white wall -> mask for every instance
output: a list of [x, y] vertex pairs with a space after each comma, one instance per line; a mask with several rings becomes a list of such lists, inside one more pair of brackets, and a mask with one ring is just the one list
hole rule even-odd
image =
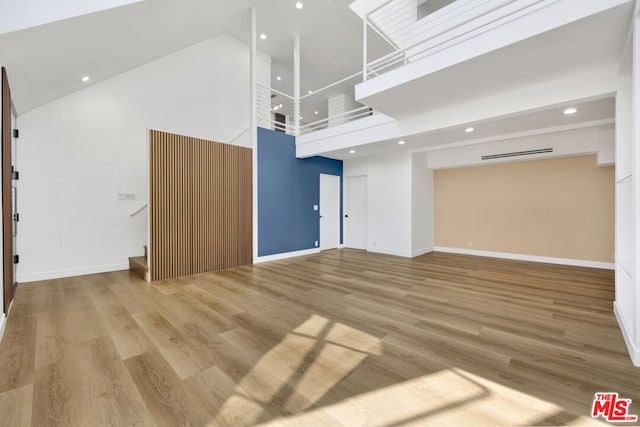
[[415, 256], [432, 251], [434, 246], [433, 237], [433, 171], [428, 168], [428, 153], [416, 153], [412, 155], [412, 181], [411, 185], [412, 191], [412, 256]]
[[[3, 259], [3, 250], [4, 246], [0, 240], [0, 271], [2, 271], [2, 274], [0, 282], [0, 339], [1, 339], [4, 329], [6, 319], [6, 315], [4, 313], [4, 265], [2, 261]], [[0, 136], [3, 132], [3, 120], [1, 120], [1, 102], [0, 105]], [[0, 102], [2, 99], [2, 95], [3, 91], [1, 81], [0, 83]], [[3, 158], [2, 154], [2, 150], [0, 148], [0, 166], [2, 163]], [[2, 200], [2, 185], [0, 185], [0, 200]], [[2, 227], [2, 218], [0, 214], [0, 227]], [[0, 64], [0, 69], [2, 68], [2, 64]]]
[[368, 192], [367, 197], [367, 251], [410, 257], [412, 252], [411, 225], [412, 216], [411, 199], [412, 159], [409, 153], [391, 155], [345, 160], [343, 166], [343, 173], [344, 177], [363, 175], [367, 175]]
[[[249, 47], [227, 35], [221, 35], [77, 92], [21, 115], [21, 136], [19, 151], [21, 177], [19, 202], [21, 218], [18, 244], [22, 253], [18, 281], [28, 281], [128, 268], [127, 257], [142, 254], [142, 246], [147, 240], [146, 211], [132, 218], [129, 214], [148, 200], [147, 129], [152, 128], [225, 142], [229, 142], [250, 127]], [[136, 201], [117, 201], [117, 193], [136, 193]], [[235, 144], [251, 146], [251, 133], [247, 132]], [[265, 57], [260, 57], [265, 63], [259, 69], [270, 69]]]
[[640, 226], [637, 220], [637, 203], [639, 191], [638, 180], [640, 163], [637, 148], [640, 122], [637, 115], [640, 109], [640, 39], [636, 5], [635, 30], [627, 46], [620, 66], [619, 81], [619, 88], [616, 95], [616, 291], [614, 308], [623, 336], [635, 365], [640, 366], [640, 281], [637, 274], [638, 257], [640, 254], [636, 247], [639, 240]]

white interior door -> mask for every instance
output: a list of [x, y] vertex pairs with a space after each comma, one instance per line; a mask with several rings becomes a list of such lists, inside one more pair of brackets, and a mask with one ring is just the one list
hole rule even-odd
[[367, 243], [367, 176], [356, 176], [354, 177], [346, 177], [344, 180], [345, 185], [344, 198], [344, 233], [345, 247], [360, 249], [366, 249]]
[[340, 177], [334, 175], [320, 174], [320, 204], [319, 208], [320, 222], [320, 250], [338, 248], [340, 239]]

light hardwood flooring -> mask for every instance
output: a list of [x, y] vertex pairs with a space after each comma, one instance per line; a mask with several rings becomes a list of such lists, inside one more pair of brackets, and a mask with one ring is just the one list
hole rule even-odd
[[640, 370], [631, 364], [612, 311], [614, 272], [600, 270], [434, 253], [410, 260], [352, 250], [333, 250], [314, 255], [148, 284], [127, 271], [24, 284], [19, 287], [0, 348], [0, 424], [10, 426], [61, 426], [126, 425], [147, 426], [276, 424], [285, 425], [544, 425], [600, 423], [589, 416], [595, 391], [614, 391], [634, 400], [630, 411], [640, 415]]

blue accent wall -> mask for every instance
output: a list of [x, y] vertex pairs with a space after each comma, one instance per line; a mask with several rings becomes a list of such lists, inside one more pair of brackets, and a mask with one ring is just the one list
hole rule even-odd
[[263, 256], [315, 248], [314, 242], [320, 240], [319, 221], [319, 211], [313, 211], [313, 205], [319, 205], [320, 173], [340, 176], [341, 187], [340, 204], [340, 242], [342, 242], [342, 211], [342, 184], [343, 166], [342, 161], [321, 157], [298, 159], [295, 153], [295, 137], [263, 128], [258, 129], [258, 255]]

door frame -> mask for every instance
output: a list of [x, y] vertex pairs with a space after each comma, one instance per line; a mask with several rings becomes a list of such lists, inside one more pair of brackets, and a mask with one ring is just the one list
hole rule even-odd
[[13, 228], [13, 220], [12, 175], [11, 166], [12, 126], [11, 95], [6, 69], [3, 66], [1, 70], [2, 88], [2, 99], [1, 104], [2, 128], [1, 143], [2, 163], [1, 167], [2, 173], [2, 205], [3, 277], [4, 313], [7, 313], [13, 298], [14, 285], [15, 281], [14, 274]]
[[[344, 185], [343, 194], [343, 203], [344, 217], [350, 213], [347, 212], [348, 202], [348, 198], [347, 183], [349, 179], [365, 178], [365, 193], [364, 220], [365, 224], [364, 235], [364, 244], [362, 248], [357, 248], [355, 249], [367, 250], [368, 244], [368, 211], [367, 207], [368, 187], [368, 175], [364, 174], [360, 175], [356, 175], [348, 176], [343, 177], [343, 187]], [[349, 221], [343, 220], [343, 235], [344, 243], [345, 247], [349, 247], [347, 238], [348, 232], [347, 232]]]
[[[342, 221], [341, 214], [341, 207], [342, 177], [338, 175], [323, 173], [319, 173], [319, 210], [318, 214], [319, 228], [319, 246], [320, 250], [326, 250], [338, 248], [340, 247], [340, 234]], [[337, 178], [337, 190], [338, 192], [336, 201], [338, 206], [337, 211], [337, 216], [338, 222], [336, 231], [337, 233], [335, 246], [327, 247], [323, 247], [322, 236], [322, 220], [323, 216], [321, 213], [323, 212], [322, 199], [322, 186], [323, 176], [332, 179]]]

